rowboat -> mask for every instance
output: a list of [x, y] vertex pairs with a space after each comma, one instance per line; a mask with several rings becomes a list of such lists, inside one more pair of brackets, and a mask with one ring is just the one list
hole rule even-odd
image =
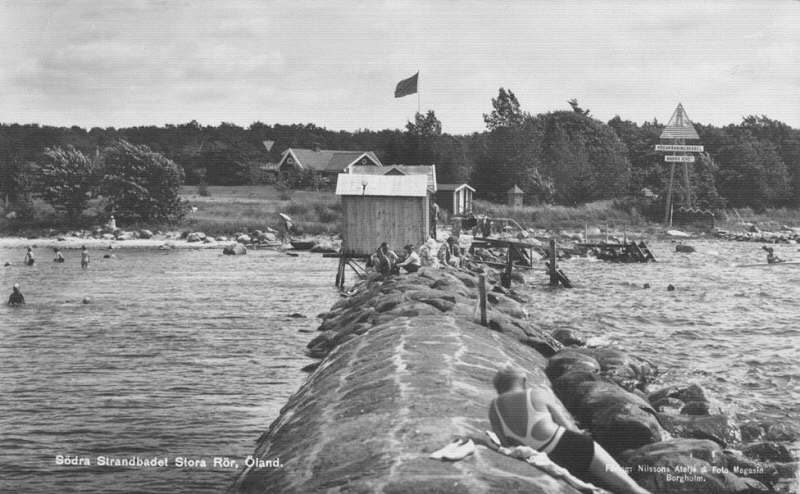
[[795, 266], [800, 265], [800, 261], [784, 261], [786, 262], [774, 263], [766, 263], [748, 264], [744, 264], [738, 265], [735, 267], [770, 267], [791, 266]]

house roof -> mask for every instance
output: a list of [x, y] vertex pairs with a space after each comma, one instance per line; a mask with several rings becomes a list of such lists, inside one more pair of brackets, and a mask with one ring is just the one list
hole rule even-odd
[[297, 163], [300, 167], [318, 171], [339, 172], [343, 171], [348, 167], [367, 158], [375, 162], [379, 167], [383, 165], [373, 151], [351, 151], [329, 150], [318, 150], [295, 148], [290, 148], [284, 151], [281, 161], [281, 165], [285, 160], [288, 155], [292, 155]]
[[507, 191], [507, 193], [519, 194], [523, 194], [525, 192], [521, 189], [515, 184], [514, 186]]
[[461, 189], [465, 187], [470, 189], [473, 193], [477, 190], [465, 183], [462, 184], [438, 184], [438, 191], [456, 191]]
[[382, 196], [405, 197], [426, 197], [428, 192], [426, 175], [378, 175], [356, 174], [339, 174], [337, 180], [336, 195], [345, 196]]
[[374, 175], [383, 175], [390, 174], [394, 171], [398, 172], [403, 175], [427, 175], [428, 189], [435, 193], [437, 189], [435, 165], [421, 165], [417, 166], [411, 165], [402, 165], [396, 164], [381, 167], [365, 166], [355, 166], [350, 169], [352, 173]]

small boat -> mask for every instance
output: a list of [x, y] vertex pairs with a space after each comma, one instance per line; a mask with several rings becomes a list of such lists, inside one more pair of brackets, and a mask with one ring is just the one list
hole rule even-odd
[[316, 245], [316, 241], [294, 241], [294, 240], [290, 242], [294, 250], [309, 250]]
[[789, 265], [790, 266], [795, 266], [800, 265], [800, 261], [783, 261], [785, 262], [771, 263], [767, 263], [745, 264], [738, 265], [735, 267], [772, 267], [785, 266]]

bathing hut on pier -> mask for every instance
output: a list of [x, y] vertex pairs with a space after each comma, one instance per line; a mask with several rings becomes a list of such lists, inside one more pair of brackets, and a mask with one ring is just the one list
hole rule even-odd
[[408, 244], [419, 245], [428, 239], [430, 230], [429, 217], [430, 202], [428, 192], [428, 178], [425, 174], [391, 175], [341, 174], [337, 178], [336, 195], [340, 197], [342, 208], [342, 255], [353, 257], [364, 257], [372, 254], [382, 242], [386, 242], [394, 249], [399, 249]]
[[452, 215], [459, 216], [469, 214], [472, 210], [472, 203], [474, 188], [465, 183], [460, 184], [438, 184], [435, 197], [438, 206]]

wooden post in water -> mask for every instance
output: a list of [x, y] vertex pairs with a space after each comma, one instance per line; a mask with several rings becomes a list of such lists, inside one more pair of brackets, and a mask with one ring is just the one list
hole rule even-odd
[[549, 264], [549, 270], [550, 286], [557, 286], [559, 283], [557, 271], [556, 261], [557, 257], [557, 244], [555, 238], [551, 238], [550, 241]]
[[478, 285], [479, 291], [479, 301], [480, 309], [481, 325], [487, 326], [487, 297], [486, 276], [482, 274], [479, 277], [479, 281]]

